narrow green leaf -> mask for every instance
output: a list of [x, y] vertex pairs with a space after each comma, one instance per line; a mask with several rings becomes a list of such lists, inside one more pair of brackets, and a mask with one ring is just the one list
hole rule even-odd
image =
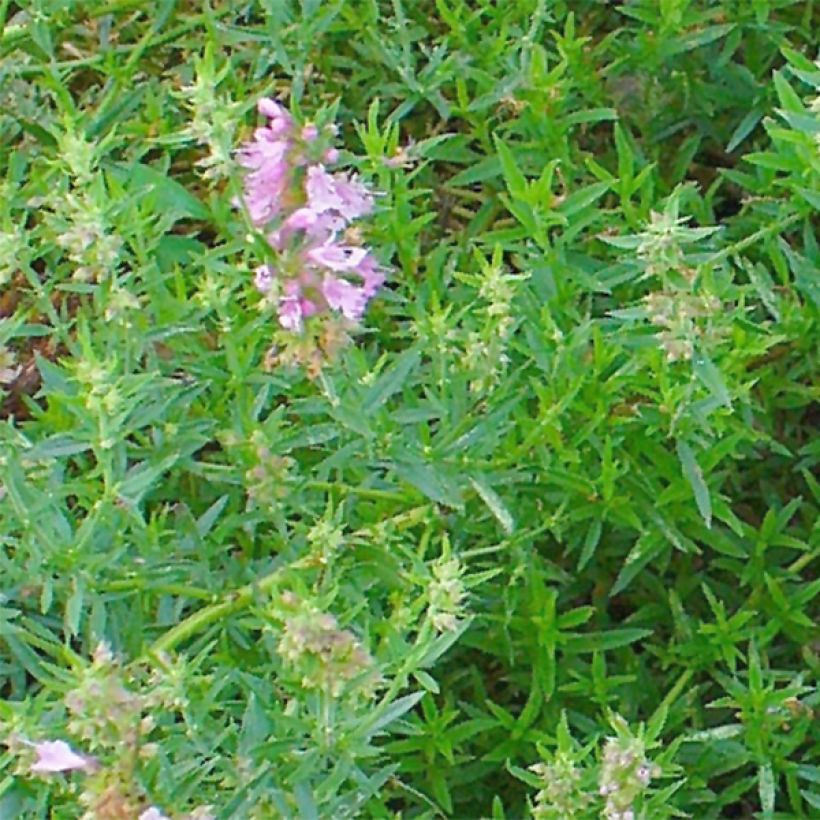
[[735, 724], [730, 724], [696, 732], [689, 735], [684, 738], [686, 742], [709, 742], [717, 740], [724, 740], [739, 736], [744, 732], [743, 724], [737, 723]]
[[759, 767], [758, 772], [758, 787], [761, 804], [765, 818], [773, 815], [775, 804], [775, 781], [771, 765], [767, 763]]
[[699, 511], [707, 527], [711, 527], [712, 513], [711, 501], [708, 487], [704, 479], [702, 471], [696, 460], [693, 452], [687, 443], [679, 439], [676, 442], [676, 450], [682, 466], [684, 474], [693, 491]]
[[714, 397], [727, 407], [731, 408], [732, 404], [730, 396], [720, 371], [708, 357], [701, 351], [697, 351], [692, 359], [693, 372], [710, 391]]
[[763, 112], [760, 110], [752, 110], [747, 113], [740, 122], [731, 136], [725, 150], [728, 153], [733, 152], [745, 139], [754, 129], [763, 117]]
[[486, 481], [485, 479], [479, 476], [470, 477], [470, 482], [482, 500], [499, 523], [506, 534], [511, 535], [515, 529], [515, 523], [512, 515], [500, 497]]
[[376, 708], [369, 719], [361, 723], [360, 731], [369, 737], [374, 735], [396, 720], [414, 707], [428, 692], [422, 690], [402, 697], [388, 704]]
[[599, 651], [605, 651], [629, 645], [652, 635], [652, 630], [640, 628], [623, 628], [600, 632], [592, 632], [570, 637], [562, 643], [562, 650], [567, 653], [576, 654]]
[[559, 213], [565, 216], [570, 216], [582, 210], [592, 204], [609, 190], [610, 186], [609, 182], [598, 182], [582, 188], [570, 195], [563, 201], [558, 209]]
[[403, 352], [386, 371], [382, 373], [370, 387], [362, 399], [361, 405], [363, 410], [368, 416], [372, 415], [387, 402], [390, 397], [401, 390], [407, 382], [410, 375], [420, 362], [420, 355], [417, 349], [410, 349]]
[[526, 178], [520, 170], [510, 149], [500, 138], [496, 137], [495, 142], [496, 148], [501, 165], [504, 178], [509, 192], [512, 197], [517, 199], [525, 194], [528, 186]]

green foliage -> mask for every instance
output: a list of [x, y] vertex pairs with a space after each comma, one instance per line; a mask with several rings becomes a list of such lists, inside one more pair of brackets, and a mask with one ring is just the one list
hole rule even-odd
[[[817, 2], [802, 0], [518, 0], [146, 2], [142, 0], [0, 2], [0, 719], [0, 817], [135, 817], [155, 805], [172, 818], [814, 817], [820, 805], [818, 658], [818, 311], [820, 307], [820, 75]], [[232, 202], [241, 180], [232, 153], [254, 126], [257, 98], [279, 96], [310, 119], [338, 117], [347, 160], [381, 193], [369, 241], [394, 270], [349, 347], [316, 375], [270, 364], [275, 319], [252, 286], [261, 246]], [[95, 761], [82, 772], [34, 774], [35, 743], [60, 738]]]

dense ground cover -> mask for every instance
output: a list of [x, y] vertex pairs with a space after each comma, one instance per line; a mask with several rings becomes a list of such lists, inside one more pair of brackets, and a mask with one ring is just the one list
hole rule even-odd
[[[0, 0], [0, 728], [0, 818], [346, 818], [816, 817], [820, 812], [818, 657], [818, 308], [820, 304], [820, 7], [811, 0], [478, 0], [252, 0], [202, 3], [179, 0]], [[234, 152], [265, 119], [256, 109], [260, 98], [279, 99], [301, 128], [338, 122], [338, 168], [353, 170], [378, 193], [376, 208], [344, 236], [367, 244], [389, 275], [355, 327], [320, 316], [282, 328], [276, 290], [260, 294], [253, 271], [280, 259], [236, 201], [246, 173]]]

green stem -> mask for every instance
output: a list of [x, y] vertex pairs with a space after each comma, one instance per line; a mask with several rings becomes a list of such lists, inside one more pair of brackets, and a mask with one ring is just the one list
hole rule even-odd
[[368, 498], [376, 500], [390, 500], [399, 502], [407, 500], [406, 495], [402, 493], [390, 490], [383, 490], [371, 488], [358, 487], [334, 482], [320, 481], [316, 480], [307, 482], [306, 487], [313, 489], [317, 489], [327, 491], [340, 491], [346, 494], [350, 494], [357, 495], [363, 498]]
[[[155, 656], [170, 652], [190, 638], [214, 624], [248, 607], [261, 595], [268, 593], [274, 589], [286, 571], [293, 568], [293, 564], [284, 564], [263, 577], [225, 595], [222, 600], [200, 609], [172, 628], [155, 641], [148, 650], [148, 656]], [[396, 515], [377, 526], [382, 527], [389, 523], [399, 528], [407, 528], [419, 523], [425, 516], [429, 509], [427, 504]], [[362, 537], [371, 533], [373, 528], [368, 526], [353, 533], [351, 537]]]
[[253, 582], [227, 594], [223, 600], [197, 611], [171, 629], [154, 642], [149, 651], [152, 656], [170, 652], [189, 638], [213, 624], [249, 606], [260, 593], [267, 593], [275, 586], [285, 568], [290, 565], [276, 569], [258, 581]]
[[148, 591], [154, 594], [164, 594], [210, 601], [214, 600], [214, 594], [206, 589], [192, 587], [179, 583], [172, 583], [153, 585], [151, 579], [135, 578], [128, 578], [111, 581], [101, 584], [98, 588], [103, 591], [108, 592]]
[[729, 246], [717, 252], [706, 261], [707, 264], [713, 264], [738, 253], [757, 242], [766, 236], [773, 233], [779, 233], [789, 227], [796, 222], [803, 218], [803, 214], [799, 213], [793, 213], [787, 217], [765, 227]]

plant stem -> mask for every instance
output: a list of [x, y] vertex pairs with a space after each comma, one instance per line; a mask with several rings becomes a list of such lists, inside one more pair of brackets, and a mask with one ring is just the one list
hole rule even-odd
[[733, 244], [724, 248], [713, 255], [706, 261], [706, 264], [714, 264], [747, 248], [754, 244], [766, 236], [773, 233], [780, 233], [802, 218], [804, 214], [798, 213], [792, 213], [792, 214], [755, 232]]
[[[173, 651], [178, 646], [199, 632], [220, 621], [248, 607], [261, 594], [269, 593], [288, 569], [292, 568], [293, 564], [287, 563], [277, 568], [261, 578], [238, 589], [228, 592], [221, 600], [195, 612], [165, 633], [152, 644], [147, 653], [150, 657]], [[390, 523], [401, 529], [411, 527], [423, 520], [430, 508], [427, 504], [396, 515], [377, 525], [381, 528]], [[372, 533], [374, 527], [365, 527], [353, 533], [351, 537], [362, 537]]]

